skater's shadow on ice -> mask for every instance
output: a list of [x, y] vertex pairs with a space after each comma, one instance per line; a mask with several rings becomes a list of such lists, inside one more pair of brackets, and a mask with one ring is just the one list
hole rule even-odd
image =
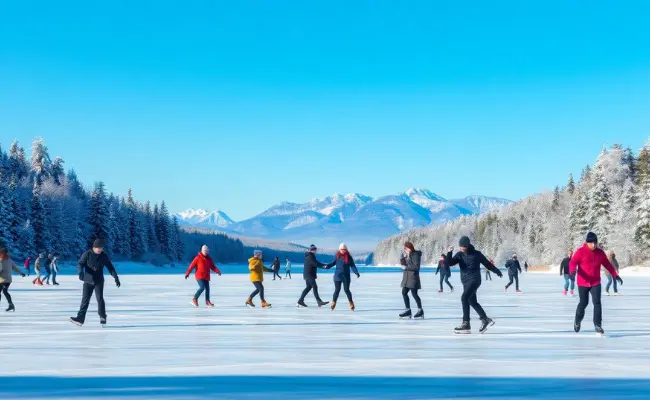
[[[106, 399], [128, 398], [133, 399], [179, 399], [227, 398], [232, 399], [269, 399], [306, 400], [339, 398], [344, 399], [371, 400], [464, 398], [469, 399], [499, 399], [503, 398], [532, 399], [650, 399], [650, 379], [603, 379], [543, 378], [446, 377], [413, 378], [385, 376], [381, 377], [279, 376], [164, 376], [122, 377], [52, 377], [12, 376], [0, 378], [0, 399], [75, 399], [99, 397]], [[33, 385], [36, 380], [40, 385]]]
[[607, 337], [612, 338], [618, 338], [639, 337], [650, 337], [650, 332], [640, 331], [615, 331], [617, 332], [613, 332], [610, 334], [606, 334]]
[[12, 288], [11, 290], [12, 294], [14, 292], [47, 292], [51, 291], [56, 292], [78, 292], [81, 290], [77, 289], [70, 289], [48, 288], [32, 288], [26, 289], [22, 288], [15, 288], [17, 289]]
[[203, 327], [230, 327], [253, 326], [265, 326], [269, 327], [276, 326], [281, 327], [294, 326], [298, 326], [302, 327], [307, 326], [347, 326], [390, 325], [394, 325], [399, 323], [399, 321], [394, 322], [311, 322], [289, 323], [210, 323], [188, 324], [166, 324], [134, 325], [122, 325], [108, 326], [103, 329], [125, 329], [148, 328], [180, 328]]

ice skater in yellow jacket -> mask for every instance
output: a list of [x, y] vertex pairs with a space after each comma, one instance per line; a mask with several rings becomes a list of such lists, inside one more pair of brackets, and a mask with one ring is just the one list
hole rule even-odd
[[262, 251], [255, 249], [254, 256], [247, 261], [249, 261], [250, 279], [255, 287], [255, 291], [252, 292], [245, 304], [249, 307], [255, 307], [255, 305], [252, 301], [253, 298], [259, 294], [262, 301], [262, 308], [268, 308], [272, 306], [265, 301], [263, 281], [263, 272], [274, 272], [263, 265], [262, 255]]

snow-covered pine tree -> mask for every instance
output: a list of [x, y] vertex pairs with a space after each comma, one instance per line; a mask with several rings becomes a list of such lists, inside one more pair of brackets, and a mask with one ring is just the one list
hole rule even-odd
[[161, 239], [160, 233], [161, 235], [160, 228], [160, 212], [158, 204], [155, 204], [153, 210], [154, 230], [157, 241], [156, 249], [160, 252], [161, 242], [162, 244], [160, 237]]
[[71, 195], [78, 199], [82, 199], [86, 198], [86, 194], [81, 184], [78, 179], [78, 177], [74, 169], [69, 169], [66, 177], [66, 181], [70, 191]]
[[105, 242], [105, 249], [109, 254], [112, 250], [112, 245], [109, 231], [109, 217], [107, 203], [107, 196], [104, 183], [100, 180], [95, 186], [91, 196], [89, 215], [90, 236], [87, 243], [89, 248], [91, 247], [94, 240], [97, 239], [103, 239]]
[[573, 176], [573, 174], [569, 174], [569, 179], [567, 184], [567, 188], [566, 188], [568, 192], [571, 196], [574, 194], [576, 188]]
[[611, 193], [600, 168], [595, 168], [593, 172], [593, 186], [590, 192], [590, 205], [587, 216], [587, 219], [591, 230], [598, 234], [599, 239], [599, 243], [604, 249], [608, 245], [607, 241], [611, 227], [610, 210], [611, 212], [612, 197]]
[[173, 259], [172, 242], [173, 239], [171, 234], [169, 214], [168, 210], [164, 201], [161, 204], [159, 212], [159, 225], [157, 229], [159, 236], [161, 253], [167, 256], [168, 258]]
[[133, 258], [131, 246], [130, 232], [130, 228], [129, 211], [125, 199], [122, 198], [120, 201], [120, 205], [118, 209], [118, 225], [117, 230], [122, 242], [121, 255], [125, 258], [129, 260]]
[[18, 237], [17, 242], [18, 253], [20, 258], [25, 258], [29, 256], [33, 257], [36, 255], [34, 242], [35, 240], [35, 234], [31, 224], [28, 219], [21, 227]]
[[61, 186], [63, 181], [63, 177], [65, 176], [64, 166], [64, 160], [60, 157], [58, 155], [52, 163], [51, 168], [51, 176], [53, 180], [56, 185]]
[[48, 217], [41, 196], [41, 191], [40, 184], [35, 179], [33, 187], [31, 206], [30, 222], [34, 233], [34, 250], [38, 253], [45, 253], [49, 252], [50, 248], [51, 233], [47, 223]]
[[559, 186], [556, 186], [554, 190], [553, 196], [553, 200], [551, 206], [552, 211], [556, 211], [559, 208], [560, 204], [560, 190]]
[[146, 232], [147, 242], [147, 246], [150, 252], [156, 252], [158, 245], [158, 240], [156, 236], [156, 232], [155, 223], [154, 217], [150, 202], [146, 201], [144, 209], [144, 221]]
[[145, 227], [141, 222], [141, 220], [137, 205], [134, 200], [132, 195], [132, 191], [129, 187], [126, 203], [129, 222], [129, 235], [131, 243], [131, 248], [132, 258], [139, 261], [143, 255], [147, 252]]
[[650, 249], [650, 140], [641, 150], [637, 159], [637, 183], [636, 187], [637, 191], [637, 222], [635, 239], [644, 251]]
[[569, 222], [571, 233], [572, 242], [570, 245], [575, 248], [583, 242], [586, 234], [589, 230], [589, 225], [587, 217], [589, 201], [589, 197], [587, 192], [583, 192], [583, 193], [575, 197], [573, 201], [569, 217]]
[[14, 245], [15, 239], [12, 235], [11, 226], [12, 217], [13, 210], [10, 209], [11, 202], [10, 198], [11, 194], [9, 189], [4, 182], [0, 182], [0, 246], [12, 250]]
[[108, 201], [108, 233], [112, 240], [113, 246], [111, 255], [119, 254], [123, 254], [123, 250], [125, 245], [123, 239], [123, 235], [119, 228], [119, 200], [116, 196], [110, 195]]
[[175, 234], [176, 242], [176, 255], [175, 260], [182, 261], [184, 257], [185, 253], [185, 245], [180, 227], [178, 220], [175, 215], [172, 222], [173, 230]]
[[32, 144], [31, 167], [31, 171], [36, 182], [40, 185], [42, 180], [50, 176], [51, 172], [51, 162], [48, 149], [42, 137], [36, 137]]

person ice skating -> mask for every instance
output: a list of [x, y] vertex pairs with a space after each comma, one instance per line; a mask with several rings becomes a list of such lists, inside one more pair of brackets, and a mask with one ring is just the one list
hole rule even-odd
[[24, 267], [26, 271], [28, 277], [29, 276], [31, 275], [30, 271], [31, 257], [28, 256], [24, 263]]
[[511, 259], [506, 262], [506, 268], [508, 271], [509, 279], [509, 283], [505, 287], [506, 292], [513, 283], [514, 280], [516, 283], [516, 292], [521, 293], [519, 286], [519, 273], [522, 273], [522, 270], [516, 254], [514, 254]]
[[272, 264], [273, 275], [273, 279], [275, 282], [277, 276], [281, 281], [282, 279], [282, 278], [279, 273], [280, 271], [280, 262], [279, 257], [276, 256]]
[[435, 275], [440, 274], [440, 288], [439, 293], [444, 293], [443, 286], [443, 282], [447, 284], [452, 292], [454, 291], [454, 287], [449, 281], [451, 274], [451, 270], [446, 263], [446, 255], [442, 254], [439, 261], [437, 269]]
[[15, 312], [15, 307], [12, 298], [8, 291], [12, 281], [12, 270], [24, 277], [26, 276], [15, 264], [9, 255], [7, 249], [4, 248], [0, 248], [0, 302], [3, 294], [6, 299], [7, 299], [8, 305], [6, 312]]
[[[417, 292], [421, 289], [420, 271], [422, 252], [415, 250], [414, 245], [410, 242], [406, 242], [404, 245], [404, 254], [400, 261], [403, 269], [403, 278], [401, 283], [403, 300], [405, 305], [405, 311], [398, 316], [401, 318], [409, 318], [422, 319], [424, 318], [424, 314], [421, 300]], [[409, 291], [416, 302], [418, 309], [417, 313], [413, 316], [410, 306]]]
[[568, 250], [568, 256], [561, 261], [560, 268], [560, 276], [563, 276], [565, 282], [563, 294], [566, 296], [570, 288], [570, 295], [574, 297], [575, 279], [575, 275], [570, 274], [570, 262], [573, 255], [573, 250]]
[[291, 270], [292, 264], [289, 258], [287, 256], [286, 260], [285, 269], [286, 270], [285, 275], [285, 280], [288, 276], [289, 279], [292, 279]]
[[320, 262], [315, 258], [318, 250], [316, 246], [312, 244], [308, 252], [305, 253], [305, 257], [303, 275], [306, 285], [297, 304], [297, 307], [302, 308], [306, 308], [305, 298], [313, 289], [314, 297], [316, 298], [318, 307], [322, 307], [330, 303], [322, 301], [319, 295], [317, 281], [317, 272], [318, 268], [325, 268], [328, 266]]
[[524, 267], [525, 272], [528, 272], [528, 269], [529, 267], [527, 262], [525, 262]]
[[37, 258], [34, 265], [34, 270], [36, 277], [32, 282], [33, 284], [38, 286], [42, 286], [43, 284], [41, 277], [41, 267], [43, 263], [45, 258], [45, 254], [41, 253]]
[[114, 279], [117, 287], [121, 287], [121, 283], [117, 273], [109, 257], [104, 251], [105, 242], [101, 239], [96, 239], [93, 243], [92, 248], [84, 253], [81, 257], [78, 263], [77, 269], [79, 280], [84, 282], [83, 287], [82, 299], [79, 311], [76, 317], [69, 318], [71, 322], [76, 325], [81, 326], [85, 323], [85, 319], [91, 297], [94, 291], [98, 305], [98, 311], [101, 326], [106, 325], [107, 317], [105, 303], [103, 294], [104, 288], [104, 268], [106, 268]]
[[361, 278], [353, 258], [349, 252], [346, 244], [342, 243], [339, 247], [339, 251], [336, 255], [335, 260], [326, 265], [328, 269], [336, 266], [334, 277], [335, 289], [330, 307], [333, 312], [336, 307], [341, 288], [342, 285], [343, 287], [349, 302], [350, 309], [353, 311], [356, 309], [350, 289], [351, 279], [351, 271], [354, 272], [357, 278]]
[[470, 306], [476, 311], [480, 318], [482, 323], [479, 332], [483, 333], [490, 327], [494, 325], [494, 321], [488, 317], [484, 310], [478, 302], [477, 297], [477, 292], [481, 284], [481, 264], [495, 273], [500, 279], [503, 275], [500, 270], [492, 263], [479, 251], [475, 249], [467, 236], [463, 236], [459, 241], [460, 252], [453, 256], [453, 247], [450, 248], [447, 257], [447, 264], [451, 267], [459, 264], [461, 272], [461, 279], [464, 289], [461, 299], [463, 312], [463, 320], [461, 325], [455, 329], [455, 333], [462, 334], [467, 334], [471, 333], [470, 317]]
[[57, 275], [59, 271], [58, 264], [58, 257], [57, 255], [53, 255], [50, 262], [50, 267], [52, 283], [55, 286], [59, 286], [59, 284], [56, 280]]
[[602, 325], [601, 284], [601, 275], [600, 270], [603, 265], [615, 279], [622, 285], [623, 281], [603, 250], [598, 247], [598, 239], [595, 233], [589, 232], [586, 238], [586, 243], [575, 252], [570, 262], [570, 274], [577, 274], [577, 280], [579, 297], [580, 301], [577, 308], [574, 324], [575, 333], [581, 331], [581, 324], [585, 314], [585, 310], [589, 303], [589, 295], [591, 295], [594, 308], [593, 319], [595, 330], [598, 334], [605, 334]]
[[206, 307], [214, 308], [214, 304], [210, 300], [210, 270], [221, 276], [221, 272], [215, 264], [209, 254], [209, 249], [207, 245], [203, 245], [201, 250], [191, 263], [185, 275], [185, 279], [188, 279], [191, 272], [195, 270], [195, 278], [199, 287], [199, 288], [192, 299], [191, 303], [194, 307], [198, 307], [198, 300], [204, 291], [205, 293], [205, 301]]
[[[53, 255], [49, 254], [44, 262], [45, 264], [45, 270], [46, 274], [42, 280], [45, 285], [49, 286], [50, 284], [50, 279], [52, 275], [52, 265]], [[55, 281], [55, 279], [52, 280]]]
[[[609, 296], [610, 292], [609, 291], [613, 282], [614, 293], [615, 297], [619, 295], [617, 282], [612, 276], [605, 268], [605, 273], [607, 277], [608, 281], [606, 288], [606, 295]], [[610, 262], [617, 272], [619, 272], [619, 264], [613, 251], [608, 251], [608, 258]]]
[[262, 255], [262, 251], [258, 250], [254, 250], [254, 256], [248, 260], [249, 262], [250, 279], [253, 284], [255, 289], [248, 298], [245, 304], [249, 307], [256, 307], [252, 300], [259, 294], [262, 301], [262, 308], [270, 308], [271, 304], [267, 303], [265, 299], [263, 281], [264, 280], [263, 273], [266, 272], [274, 272], [273, 270], [268, 268], [263, 265]]
[[[492, 281], [491, 274], [490, 275], [490, 270], [487, 268], [485, 268], [485, 277], [486, 281]], [[492, 259], [491, 261], [490, 259], [490, 263], [493, 263]]]

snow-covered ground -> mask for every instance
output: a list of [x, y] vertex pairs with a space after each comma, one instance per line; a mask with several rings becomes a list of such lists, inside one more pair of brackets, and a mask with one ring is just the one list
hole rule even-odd
[[[0, 315], [0, 399], [160, 398], [275, 399], [353, 398], [358, 399], [502, 398], [595, 399], [650, 399], [650, 301], [648, 277], [628, 277], [619, 297], [603, 297], [605, 338], [599, 338], [592, 332], [590, 306], [582, 334], [573, 333], [572, 324], [577, 298], [562, 297], [562, 278], [544, 274], [526, 274], [521, 278], [524, 294], [504, 293], [502, 280], [484, 283], [478, 298], [497, 324], [484, 335], [455, 336], [452, 331], [460, 321], [460, 291], [438, 295], [434, 273], [425, 274], [422, 296], [427, 317], [425, 321], [399, 320], [396, 315], [403, 309], [399, 273], [368, 273], [353, 281], [352, 289], [358, 308], [355, 313], [348, 310], [343, 293], [337, 311], [315, 308], [313, 296], [308, 297], [309, 310], [294, 308], [304, 283], [297, 273], [292, 281], [265, 281], [267, 299], [274, 304], [273, 309], [247, 309], [242, 305], [253, 288], [244, 274], [212, 278], [212, 299], [217, 308], [192, 308], [189, 303], [197, 283], [177, 275], [124, 275], [120, 290], [107, 278], [106, 296], [110, 325], [103, 329], [99, 326], [94, 299], [83, 329], [66, 322], [79, 306], [81, 284], [72, 276], [62, 276], [60, 287], [33, 288], [27, 279], [16, 278], [11, 290], [18, 312]], [[333, 287], [329, 274], [319, 280], [322, 296], [329, 300]], [[457, 273], [451, 283], [459, 284]]]

